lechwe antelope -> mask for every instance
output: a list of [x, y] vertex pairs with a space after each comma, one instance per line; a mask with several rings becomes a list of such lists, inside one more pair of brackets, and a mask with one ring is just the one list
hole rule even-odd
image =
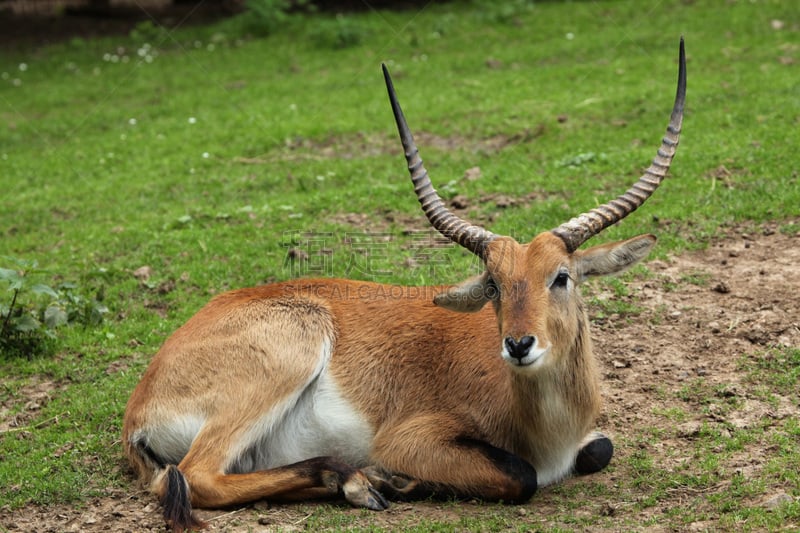
[[449, 211], [433, 188], [397, 100], [388, 72], [383, 68], [388, 92], [417, 197], [428, 220], [438, 231], [483, 259], [485, 272], [458, 285], [416, 288], [343, 280], [306, 279], [232, 291], [216, 297], [168, 339], [152, 361], [127, 404], [122, 438], [130, 463], [160, 499], [167, 523], [177, 531], [201, 526], [190, 506], [219, 508], [261, 499], [288, 500], [341, 496], [353, 505], [382, 511], [388, 500], [440, 496], [524, 503], [537, 489], [569, 475], [593, 473], [608, 465], [613, 449], [610, 439], [592, 430], [600, 407], [598, 379], [585, 313], [576, 286], [588, 277], [618, 273], [642, 259], [656, 242], [652, 234], [581, 250], [581, 244], [639, 207], [663, 181], [677, 146], [682, 123], [686, 80], [684, 48], [681, 40], [677, 94], [667, 132], [651, 166], [629, 190], [615, 200], [584, 213], [524, 245], [466, 222]]

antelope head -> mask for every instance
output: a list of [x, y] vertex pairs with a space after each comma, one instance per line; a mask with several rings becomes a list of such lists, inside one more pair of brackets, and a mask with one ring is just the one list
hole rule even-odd
[[432, 185], [400, 106], [388, 71], [384, 64], [383, 69], [390, 100], [417, 197], [428, 220], [440, 233], [482, 259], [486, 272], [449, 288], [435, 297], [435, 305], [459, 312], [477, 312], [490, 300], [495, 308], [501, 338], [500, 355], [516, 369], [537, 369], [557, 363], [560, 354], [567, 354], [585, 326], [585, 316], [576, 286], [591, 277], [618, 273], [628, 268], [646, 256], [655, 243], [655, 236], [646, 234], [623, 241], [580, 249], [581, 245], [607, 227], [620, 221], [643, 204], [665, 178], [678, 144], [682, 123], [686, 86], [685, 45], [680, 41], [678, 86], [669, 125], [656, 156], [644, 173], [625, 193], [607, 203], [583, 213], [551, 230], [540, 234], [526, 244], [520, 244], [510, 237], [498, 235], [464, 220], [449, 211]]

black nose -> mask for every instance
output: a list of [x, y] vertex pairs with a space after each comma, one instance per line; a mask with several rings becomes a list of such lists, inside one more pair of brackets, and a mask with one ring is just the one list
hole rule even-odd
[[534, 345], [536, 340], [535, 337], [526, 335], [517, 341], [512, 337], [506, 337], [504, 342], [508, 352], [513, 357], [517, 359], [521, 359], [528, 355], [530, 348]]

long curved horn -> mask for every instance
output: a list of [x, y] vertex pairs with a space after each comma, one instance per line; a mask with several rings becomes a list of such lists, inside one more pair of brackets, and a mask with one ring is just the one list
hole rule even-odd
[[686, 88], [686, 71], [684, 41], [681, 36], [680, 44], [678, 85], [673, 109], [667, 131], [655, 158], [650, 166], [634, 185], [618, 198], [580, 215], [552, 230], [552, 232], [564, 241], [569, 252], [575, 251], [581, 244], [607, 227], [621, 220], [642, 205], [650, 196], [665, 178], [677, 148], [682, 125]]
[[382, 66], [389, 97], [407, 162], [408, 167], [417, 197], [426, 216], [434, 228], [447, 238], [457, 243], [485, 260], [485, 251], [486, 245], [498, 236], [480, 227], [466, 222], [449, 211], [432, 185], [398, 101], [387, 67], [384, 63]]

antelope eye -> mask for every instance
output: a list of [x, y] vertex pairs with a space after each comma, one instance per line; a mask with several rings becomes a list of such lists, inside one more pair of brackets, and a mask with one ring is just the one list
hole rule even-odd
[[485, 287], [486, 295], [489, 299], [493, 300], [497, 300], [500, 295], [500, 291], [498, 285], [492, 277], [488, 277], [486, 281]]
[[557, 274], [551, 285], [551, 288], [566, 288], [568, 284], [570, 278], [569, 273], [565, 271], [562, 271]]

